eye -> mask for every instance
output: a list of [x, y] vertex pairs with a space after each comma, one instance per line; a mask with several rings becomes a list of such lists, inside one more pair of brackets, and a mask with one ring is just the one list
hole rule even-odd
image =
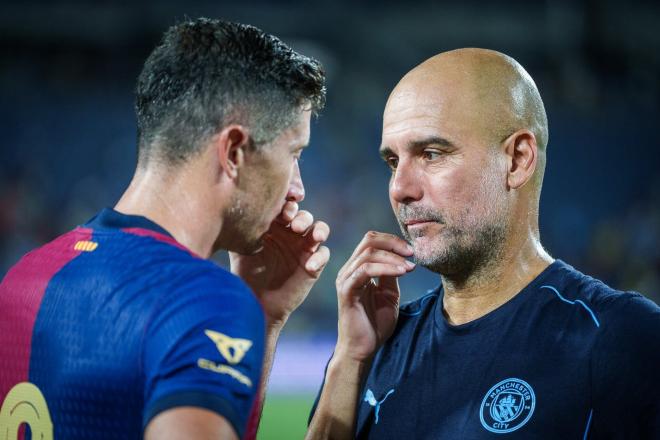
[[442, 153], [436, 150], [425, 150], [424, 149], [423, 154], [424, 159], [431, 161], [437, 160], [441, 157]]
[[387, 165], [391, 170], [395, 170], [397, 168], [398, 164], [398, 157], [394, 156], [390, 156], [384, 159]]

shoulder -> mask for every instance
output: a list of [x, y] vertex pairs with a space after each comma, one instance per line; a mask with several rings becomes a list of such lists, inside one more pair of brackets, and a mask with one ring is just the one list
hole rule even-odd
[[156, 293], [158, 298], [156, 308], [181, 307], [191, 303], [193, 299], [203, 302], [199, 306], [207, 302], [213, 303], [222, 302], [238, 303], [259, 308], [258, 302], [245, 282], [214, 262], [200, 257], [178, 243], [173, 238], [155, 232], [137, 229], [138, 230], [124, 230], [119, 234], [113, 234], [107, 240], [117, 240], [117, 246], [121, 249], [122, 263], [128, 266], [123, 272], [134, 278], [137, 284], [143, 285], [145, 289]]
[[599, 329], [604, 330], [640, 320], [654, 322], [660, 317], [660, 307], [639, 293], [614, 289], [596, 278], [586, 275], [567, 264], [558, 260], [554, 265], [553, 271], [544, 279], [539, 288], [549, 294], [548, 299], [561, 303], [573, 305], [575, 310], [581, 311], [581, 315], [590, 318]]
[[416, 299], [405, 303], [400, 306], [400, 315], [404, 320], [413, 317], [422, 315], [433, 308], [438, 299], [441, 288], [439, 287], [427, 291], [427, 293]]
[[263, 320], [263, 312], [260, 304], [251, 290], [243, 280], [211, 261], [200, 259], [191, 259], [181, 265], [180, 263], [170, 279], [161, 279], [160, 283], [162, 287], [155, 314], [168, 316], [171, 311], [181, 313], [188, 309], [193, 317], [216, 317], [216, 319], [234, 318], [247, 318]]
[[425, 292], [427, 293], [414, 300], [405, 303], [400, 306], [399, 312], [399, 316], [395, 330], [391, 339], [395, 339], [402, 333], [406, 333], [429, 321], [426, 317], [432, 317], [435, 306], [440, 296], [441, 286]]
[[398, 319], [395, 330], [392, 335], [385, 344], [384, 348], [389, 349], [398, 347], [402, 341], [405, 341], [414, 337], [414, 335], [424, 330], [426, 325], [432, 325], [433, 321], [433, 313], [440, 295], [441, 287], [430, 290], [429, 291], [413, 301], [407, 302], [400, 306]]

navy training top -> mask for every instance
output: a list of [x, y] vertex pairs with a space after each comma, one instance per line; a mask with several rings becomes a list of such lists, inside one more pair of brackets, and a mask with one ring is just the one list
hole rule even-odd
[[392, 336], [377, 353], [363, 388], [358, 406], [356, 437], [362, 439], [602, 439], [660, 439], [660, 307], [637, 293], [619, 292], [557, 260], [512, 299], [487, 315], [463, 325], [450, 325], [442, 313], [443, 291], [441, 287], [418, 299], [401, 307], [398, 323]]

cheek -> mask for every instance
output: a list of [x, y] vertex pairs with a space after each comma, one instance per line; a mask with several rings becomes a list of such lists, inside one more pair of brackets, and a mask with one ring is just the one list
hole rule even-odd
[[474, 179], [472, 194], [472, 201], [473, 217], [476, 217], [475, 221], [483, 223], [500, 216], [506, 210], [507, 204], [505, 187], [504, 182], [501, 178], [497, 168], [497, 164], [491, 163], [488, 168], [484, 168], [483, 172]]
[[459, 213], [463, 212], [465, 207], [470, 205], [474, 197], [474, 192], [475, 184], [472, 177], [463, 169], [455, 169], [445, 173], [440, 179], [439, 176], [427, 176], [426, 193], [432, 204], [448, 222], [461, 217]]
[[288, 192], [292, 171], [292, 167], [290, 163], [279, 162], [271, 171], [268, 177], [264, 183], [264, 192], [268, 192], [268, 203], [273, 204], [283, 204]]

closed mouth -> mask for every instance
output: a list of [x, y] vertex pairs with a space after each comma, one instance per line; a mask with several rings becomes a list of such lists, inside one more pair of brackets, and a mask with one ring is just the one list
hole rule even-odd
[[431, 223], [435, 223], [437, 222], [433, 220], [421, 219], [416, 219], [412, 220], [408, 220], [403, 223], [407, 226], [407, 227], [415, 225], [419, 225]]

